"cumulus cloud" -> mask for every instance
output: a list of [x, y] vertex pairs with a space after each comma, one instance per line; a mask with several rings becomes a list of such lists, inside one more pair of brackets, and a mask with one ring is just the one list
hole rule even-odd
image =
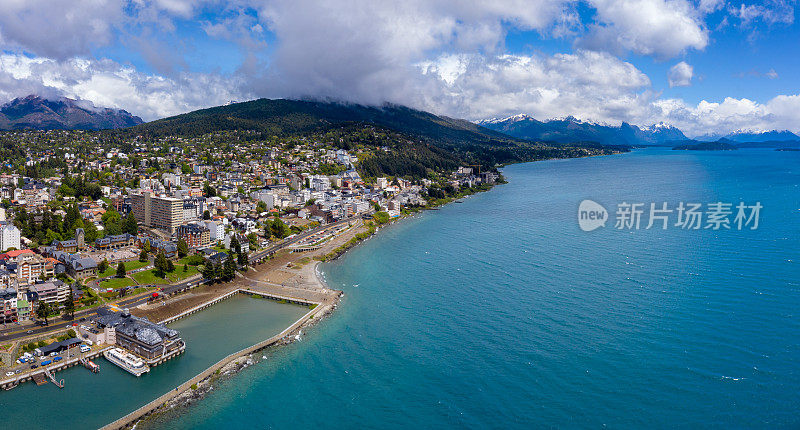
[[[0, 102], [32, 93], [84, 99], [100, 106], [121, 107], [148, 120], [235, 100], [259, 97], [308, 97], [370, 104], [399, 103], [447, 115], [472, 119], [527, 113], [542, 119], [572, 115], [585, 120], [647, 124], [663, 121], [685, 128], [688, 133], [759, 127], [797, 128], [798, 96], [779, 96], [764, 104], [733, 98], [690, 105], [679, 99], [664, 99], [654, 92], [647, 75], [614, 54], [633, 53], [663, 60], [708, 47], [710, 36], [703, 17], [724, 7], [724, 0], [585, 0], [593, 12], [590, 22], [583, 22], [575, 0], [409, 0], [402, 2], [383, 0], [351, 0], [346, 6], [326, 0], [76, 0], [67, 4], [42, 0], [6, 0], [0, 3], [0, 40], [7, 52], [0, 56]], [[244, 53], [242, 62], [233, 73], [192, 73], [180, 54], [181, 46], [172, 33], [188, 20], [195, 20], [207, 37], [235, 42]], [[544, 38], [562, 38], [576, 43], [573, 52], [550, 55], [541, 53], [508, 55], [505, 43], [508, 29], [537, 32]], [[743, 22], [787, 22], [785, 1], [775, 0], [765, 3], [726, 9]], [[96, 48], [124, 42], [139, 53], [156, 73], [144, 73], [133, 66], [95, 56]], [[692, 66], [680, 61], [668, 73], [670, 87], [690, 85], [693, 73]]]
[[222, 104], [233, 99], [240, 100], [249, 96], [239, 91], [241, 84], [235, 77], [210, 74], [198, 74], [182, 73], [178, 78], [166, 78], [162, 76], [143, 74], [128, 66], [124, 66], [109, 60], [100, 61], [73, 59], [61, 61], [42, 58], [30, 58], [23, 55], [5, 54], [0, 56], [0, 101], [4, 102], [30, 94], [37, 94], [47, 97], [66, 97], [91, 101], [97, 106], [122, 108], [147, 120], [151, 120], [209, 106]]
[[670, 87], [679, 87], [690, 86], [693, 75], [693, 67], [685, 62], [681, 61], [670, 68], [668, 72], [668, 81]]
[[792, 24], [794, 21], [794, 0], [766, 0], [768, 1], [751, 4], [742, 3], [737, 7], [732, 5], [729, 9], [731, 14], [739, 18], [743, 26], [749, 26], [758, 21], [760, 21], [770, 25], [775, 24]]
[[589, 3], [597, 10], [596, 23], [590, 25], [590, 33], [580, 41], [581, 45], [590, 49], [611, 51], [617, 53], [631, 51], [638, 54], [655, 56], [661, 58], [672, 58], [689, 49], [703, 50], [708, 44], [708, 32], [701, 18], [700, 12], [690, 3], [684, 0], [590, 0]]
[[6, 49], [14, 48], [21, 49], [51, 58], [63, 59], [88, 53], [91, 48], [108, 44], [112, 39], [113, 26], [124, 18], [123, 0], [77, 0], [73, 1], [25, 0], [5, 0], [0, 3], [0, 40]]

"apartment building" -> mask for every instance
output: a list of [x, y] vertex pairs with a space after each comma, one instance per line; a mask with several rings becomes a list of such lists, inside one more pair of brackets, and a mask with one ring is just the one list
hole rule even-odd
[[210, 230], [205, 225], [192, 223], [194, 224], [188, 224], [182, 225], [177, 228], [177, 236], [179, 240], [183, 239], [187, 244], [190, 249], [200, 249], [208, 247], [210, 244]]
[[177, 227], [183, 223], [183, 200], [178, 198], [154, 196], [148, 190], [138, 194], [131, 195], [131, 207], [137, 222], [147, 227], [162, 229], [174, 234]]

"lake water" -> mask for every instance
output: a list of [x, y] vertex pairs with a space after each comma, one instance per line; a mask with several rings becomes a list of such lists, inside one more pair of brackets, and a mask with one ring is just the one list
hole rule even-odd
[[[220, 383], [204, 400], [151, 422], [143, 427], [176, 429], [263, 428], [564, 428], [799, 427], [800, 401], [800, 153], [765, 151], [701, 152], [647, 149], [624, 155], [512, 165], [503, 170], [511, 183], [393, 225], [323, 269], [330, 285], [347, 293], [338, 311], [291, 345], [269, 351], [265, 360]], [[578, 229], [577, 208], [582, 199], [593, 199], [613, 213], [619, 203], [731, 202], [762, 203], [758, 230], [615, 230], [612, 224], [589, 233]], [[77, 384], [80, 379], [97, 377], [82, 369], [65, 372], [66, 391], [28, 385], [0, 395], [6, 410], [49, 428], [63, 425], [59, 415], [78, 407], [90, 416], [120, 410], [121, 394], [108, 395], [100, 384]], [[145, 390], [127, 375], [118, 375], [127, 386]], [[255, 338], [260, 339], [284, 326], [279, 323]], [[101, 378], [117, 371], [106, 363]], [[93, 418], [86, 426], [111, 420]]]
[[101, 357], [92, 360], [101, 367], [99, 374], [93, 374], [79, 365], [54, 374], [57, 378], [66, 380], [62, 390], [50, 383], [40, 386], [27, 382], [9, 391], [0, 391], [0, 405], [3, 409], [0, 428], [70, 429], [95, 429], [114, 421], [193, 377], [227, 355], [271, 337], [283, 330], [307, 312], [309, 308], [238, 295], [169, 325], [180, 332], [187, 345], [186, 352], [174, 359], [151, 369], [149, 373], [137, 378]]
[[[774, 151], [699, 152], [646, 149], [625, 155], [513, 165], [504, 170], [510, 184], [395, 224], [323, 269], [330, 284], [347, 293], [339, 310], [299, 342], [269, 353], [268, 359], [225, 382], [200, 403], [151, 425], [158, 428], [517, 428], [562, 427], [665, 428], [800, 427], [800, 238], [800, 154]], [[588, 234], [577, 227], [577, 208], [582, 199], [593, 199], [613, 213], [621, 202], [701, 202], [762, 203], [758, 230], [727, 231], [667, 229], [615, 230], [612, 223]]]

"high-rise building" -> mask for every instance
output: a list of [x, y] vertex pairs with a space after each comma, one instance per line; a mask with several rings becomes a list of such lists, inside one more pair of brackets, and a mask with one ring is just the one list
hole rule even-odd
[[183, 222], [183, 201], [177, 198], [152, 196], [150, 192], [145, 191], [140, 194], [133, 194], [131, 197], [131, 207], [137, 222], [147, 227], [162, 229], [174, 234], [176, 228]]
[[0, 225], [0, 252], [6, 251], [11, 248], [18, 249], [20, 248], [20, 230], [15, 226], [9, 222], [2, 222]]

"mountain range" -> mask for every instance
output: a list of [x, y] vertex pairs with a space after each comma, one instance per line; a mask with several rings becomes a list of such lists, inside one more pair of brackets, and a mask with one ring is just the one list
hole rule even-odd
[[483, 120], [477, 123], [481, 126], [513, 136], [520, 138], [546, 142], [565, 143], [579, 141], [621, 145], [659, 145], [669, 142], [687, 140], [686, 136], [677, 128], [662, 123], [649, 127], [640, 127], [623, 122], [620, 126], [612, 126], [583, 121], [570, 117], [545, 121], [540, 121], [530, 116], [522, 114], [502, 119]]
[[23, 130], [30, 129], [41, 130], [64, 129], [95, 130], [129, 127], [143, 123], [142, 119], [129, 113], [124, 110], [95, 107], [90, 101], [61, 98], [53, 100], [34, 95], [30, 95], [23, 98], [18, 98], [0, 107], [0, 130]]
[[544, 144], [512, 136], [486, 128], [466, 120], [450, 118], [398, 105], [369, 106], [336, 102], [278, 99], [260, 99], [239, 103], [233, 103], [174, 116], [116, 131], [122, 135], [155, 138], [173, 135], [186, 136], [201, 136], [213, 132], [243, 130], [261, 133], [264, 137], [281, 136], [307, 137], [314, 134], [333, 132], [343, 132], [356, 139], [366, 128], [377, 129], [403, 136], [406, 154], [419, 153], [435, 150], [450, 160], [470, 161], [490, 166], [512, 162], [594, 155], [623, 151], [628, 148], [603, 146], [596, 143], [561, 145]]
[[800, 136], [788, 131], [756, 131], [742, 130], [727, 134], [710, 134], [690, 139], [678, 128], [662, 123], [647, 127], [641, 127], [623, 122], [619, 127], [578, 120], [573, 117], [541, 121], [524, 114], [501, 119], [478, 121], [478, 125], [519, 138], [560, 143], [580, 141], [622, 145], [641, 146], [653, 145], [658, 146], [671, 146], [693, 144], [701, 142], [728, 142], [741, 147], [776, 147], [793, 146], [800, 141]]

